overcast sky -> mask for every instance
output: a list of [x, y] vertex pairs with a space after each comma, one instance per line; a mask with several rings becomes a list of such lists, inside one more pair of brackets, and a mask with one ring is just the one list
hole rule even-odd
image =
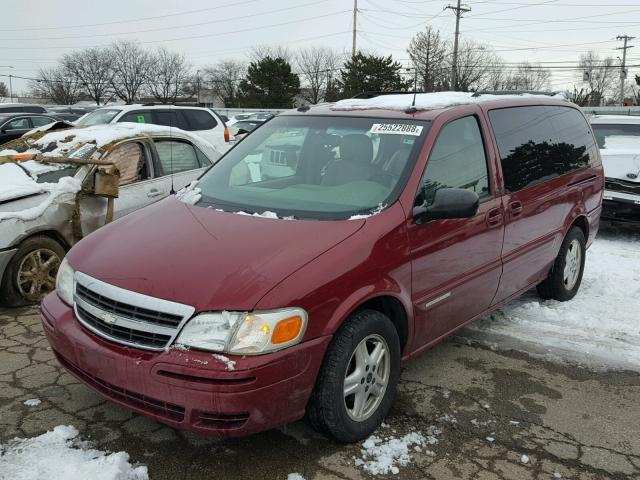
[[[353, 2], [348, 0], [113, 0], [103, 2], [80, 0], [20, 0], [4, 5], [0, 30], [0, 74], [30, 77], [35, 76], [40, 67], [52, 67], [63, 53], [88, 46], [105, 45], [116, 39], [131, 39], [149, 47], [163, 45], [186, 54], [196, 68], [230, 58], [246, 60], [248, 51], [254, 45], [286, 45], [293, 49], [311, 45], [329, 46], [346, 53], [350, 52]], [[557, 89], [571, 85], [580, 76], [575, 67], [580, 54], [593, 49], [603, 56], [622, 56], [616, 36], [625, 34], [640, 37], [640, 0], [571, 0], [471, 0], [465, 4], [472, 9], [461, 19], [461, 36], [490, 45], [506, 62], [533, 61], [553, 67], [552, 88]], [[453, 38], [455, 17], [452, 11], [444, 9], [449, 3], [439, 0], [358, 0], [358, 48], [381, 54], [390, 54], [408, 66], [407, 45], [414, 34], [429, 25], [438, 29], [446, 38]], [[638, 46], [628, 50], [629, 79], [640, 69], [640, 39], [630, 42]], [[27, 81], [13, 79], [14, 94], [27, 88]], [[8, 78], [0, 77], [7, 85]]]

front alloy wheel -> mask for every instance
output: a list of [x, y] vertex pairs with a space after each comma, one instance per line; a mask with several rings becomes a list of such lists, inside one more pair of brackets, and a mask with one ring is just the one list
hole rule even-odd
[[17, 276], [17, 284], [20, 295], [26, 300], [35, 302], [38, 301], [47, 294], [55, 289], [56, 275], [62, 259], [53, 251], [47, 248], [43, 248], [32, 251], [22, 259], [19, 265]]
[[338, 330], [329, 345], [307, 408], [307, 418], [313, 427], [340, 442], [348, 443], [362, 440], [371, 434], [382, 422], [389, 412], [395, 396], [400, 370], [400, 343], [398, 333], [395, 326], [387, 316], [377, 310], [359, 310], [351, 315]]
[[374, 334], [367, 337], [360, 342], [350, 360], [344, 380], [344, 400], [347, 413], [353, 421], [363, 421], [370, 417], [377, 409], [386, 391], [390, 373], [390, 359], [389, 348], [383, 337]]

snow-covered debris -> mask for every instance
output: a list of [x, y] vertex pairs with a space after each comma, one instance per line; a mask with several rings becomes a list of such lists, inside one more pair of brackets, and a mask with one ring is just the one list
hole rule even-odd
[[236, 362], [231, 360], [227, 357], [223, 355], [219, 354], [213, 354], [212, 356], [219, 361], [225, 364], [228, 371], [232, 371], [235, 370], [235, 366]]
[[176, 194], [176, 199], [188, 204], [194, 205], [202, 198], [201, 192], [201, 188], [197, 187], [198, 182], [197, 180], [190, 183], [190, 184], [180, 190]]
[[[41, 203], [31, 208], [25, 210], [14, 212], [0, 212], [0, 221], [11, 218], [17, 218], [25, 221], [32, 220], [42, 215], [49, 206], [60, 197], [65, 194], [74, 194], [81, 190], [81, 180], [71, 177], [63, 177], [56, 183], [45, 183], [37, 184], [41, 190], [33, 193], [43, 193], [48, 192], [49, 194]], [[4, 166], [8, 166], [13, 164], [5, 164]], [[5, 182], [0, 181], [0, 185]]]
[[53, 430], [34, 438], [24, 439], [17, 438], [4, 445], [0, 445], [0, 477], [13, 480], [46, 480], [53, 479], [76, 480], [148, 480], [147, 466], [132, 466], [129, 461], [129, 456], [126, 452], [108, 453], [91, 448], [86, 442], [82, 442], [77, 438], [79, 433], [73, 426], [57, 426]]
[[361, 467], [367, 472], [373, 475], [395, 474], [399, 474], [399, 466], [407, 466], [411, 461], [411, 457], [409, 452], [411, 447], [416, 446], [423, 447], [428, 443], [427, 439], [419, 432], [412, 432], [400, 438], [392, 438], [384, 439], [375, 435], [370, 436], [362, 445], [361, 453], [362, 457], [355, 460], [355, 464]]
[[523, 454], [520, 459], [520, 462], [523, 464], [528, 464], [530, 460], [528, 456], [524, 454]]
[[[435, 92], [433, 93], [422, 93], [415, 95], [415, 108], [420, 110], [444, 108], [466, 104], [480, 103], [498, 100], [509, 100], [527, 98], [535, 98], [539, 96], [534, 94], [523, 94], [495, 95], [485, 94], [474, 96], [472, 92]], [[331, 108], [333, 110], [353, 110], [378, 109], [399, 110], [404, 111], [412, 106], [414, 96], [410, 94], [399, 94], [395, 95], [383, 95], [367, 99], [347, 99], [336, 102]], [[558, 94], [550, 97], [561, 100], [565, 100], [564, 96]], [[544, 98], [550, 98], [549, 95]]]
[[40, 138], [32, 142], [32, 146], [36, 148], [54, 144], [57, 146], [45, 154], [51, 156], [61, 156], [83, 144], [89, 143], [94, 144], [98, 148], [123, 139], [157, 133], [163, 133], [168, 134], [172, 131], [169, 127], [150, 124], [142, 124], [126, 122], [106, 125], [99, 125], [55, 131], [45, 134]]
[[41, 400], [36, 398], [32, 399], [29, 399], [23, 402], [23, 404], [30, 407], [34, 407], [39, 405], [41, 404]]
[[609, 136], [605, 136], [604, 149], [629, 150], [634, 152], [640, 154], [640, 136], [616, 135], [611, 135]]
[[598, 237], [587, 252], [584, 275], [579, 293], [569, 302], [542, 301], [533, 291], [513, 301], [495, 313], [469, 326], [463, 334], [481, 342], [487, 339], [494, 342], [498, 339], [499, 348], [524, 350], [534, 355], [583, 363], [593, 367], [624, 368], [640, 370], [640, 324], [638, 320], [638, 308], [640, 296], [640, 243], [636, 237], [622, 234], [616, 239]]

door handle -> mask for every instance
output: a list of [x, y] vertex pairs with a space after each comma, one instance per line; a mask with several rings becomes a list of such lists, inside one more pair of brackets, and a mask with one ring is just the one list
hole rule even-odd
[[519, 201], [514, 201], [509, 204], [509, 208], [511, 215], [511, 216], [515, 217], [520, 215], [521, 214], [523, 210], [523, 206], [521, 202]]
[[489, 227], [494, 227], [502, 225], [503, 221], [503, 216], [501, 208], [496, 208], [489, 211], [486, 216], [486, 222]]
[[147, 196], [150, 198], [156, 197], [162, 195], [162, 191], [156, 189], [152, 189], [148, 191]]

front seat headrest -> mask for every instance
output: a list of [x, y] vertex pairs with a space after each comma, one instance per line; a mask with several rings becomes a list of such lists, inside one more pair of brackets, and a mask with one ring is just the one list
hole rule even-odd
[[367, 135], [361, 134], [348, 134], [343, 137], [340, 146], [340, 158], [344, 161], [349, 161], [359, 163], [371, 163], [373, 156], [373, 144], [371, 139]]

